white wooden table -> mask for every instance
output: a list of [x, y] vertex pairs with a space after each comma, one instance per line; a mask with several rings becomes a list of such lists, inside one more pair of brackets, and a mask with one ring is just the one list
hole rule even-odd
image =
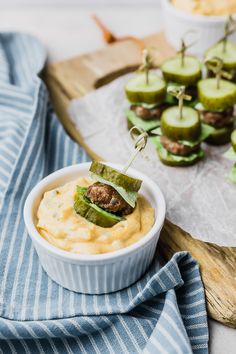
[[[63, 5], [63, 1], [58, 1], [59, 6], [42, 5], [20, 5], [22, 6], [12, 5], [14, 1], [10, 0], [9, 8], [5, 5], [2, 9], [0, 0], [0, 31], [21, 31], [28, 32], [35, 35], [43, 42], [47, 49], [50, 62], [66, 59], [73, 56], [100, 48], [104, 45], [101, 35], [91, 18], [91, 14], [96, 14], [104, 21], [111, 30], [118, 35], [133, 35], [141, 37], [162, 30], [162, 25], [161, 10], [157, 0], [156, 5], [150, 5], [150, 3], [155, 4], [155, 0], [149, 1], [149, 6], [143, 5], [133, 6], [122, 5], [118, 6], [92, 5], [88, 6], [82, 5], [73, 5], [67, 6]], [[228, 328], [210, 319], [210, 353], [215, 354], [236, 354], [236, 330]], [[19, 0], [15, 1], [15, 3], [20, 3]]]

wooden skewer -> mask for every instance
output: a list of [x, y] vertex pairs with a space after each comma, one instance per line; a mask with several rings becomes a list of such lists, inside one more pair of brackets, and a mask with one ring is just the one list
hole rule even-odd
[[[140, 151], [141, 151], [146, 147], [148, 136], [148, 134], [144, 131], [136, 126], [135, 126], [131, 128], [129, 132], [131, 136], [131, 137], [134, 141], [134, 147], [135, 149], [128, 160], [124, 167], [122, 171], [122, 173], [126, 173], [128, 169]], [[134, 131], [138, 131], [140, 133], [137, 137], [134, 135]]]
[[170, 94], [178, 99], [179, 110], [180, 114], [180, 119], [184, 118], [183, 117], [183, 112], [184, 100], [186, 100], [190, 101], [192, 98], [193, 97], [185, 93], [185, 86], [176, 87], [174, 86], [170, 86], [167, 91]]
[[217, 89], [221, 88], [220, 87], [220, 81], [221, 77], [225, 78], [229, 80], [232, 78], [232, 74], [231, 74], [228, 72], [223, 70], [223, 61], [221, 58], [217, 57], [212, 57], [214, 58], [207, 58], [205, 61], [205, 63], [208, 69], [209, 69], [214, 73], [216, 77]]

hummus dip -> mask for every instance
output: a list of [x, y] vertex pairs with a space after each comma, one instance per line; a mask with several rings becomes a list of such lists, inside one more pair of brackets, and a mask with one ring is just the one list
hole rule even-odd
[[186, 12], [193, 14], [203, 15], [210, 16], [219, 16], [228, 15], [236, 13], [236, 1], [234, 0], [172, 0], [172, 4], [177, 8]]
[[136, 242], [146, 235], [153, 225], [155, 218], [154, 210], [142, 195], [138, 197], [137, 204], [133, 213], [126, 216], [125, 219], [119, 222], [110, 228], [103, 228], [88, 221], [76, 213], [73, 207], [74, 201], [74, 196], [76, 192], [76, 185], [86, 187], [94, 183], [90, 180], [85, 178], [80, 178], [65, 185], [45, 193], [39, 206], [37, 214], [38, 219], [37, 228], [42, 237], [55, 246], [62, 249], [73, 253], [84, 254], [98, 254], [110, 252], [126, 247]]

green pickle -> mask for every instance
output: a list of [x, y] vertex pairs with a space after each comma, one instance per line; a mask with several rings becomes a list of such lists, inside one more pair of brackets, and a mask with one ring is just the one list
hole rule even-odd
[[138, 192], [141, 186], [142, 182], [141, 180], [137, 179], [122, 173], [119, 171], [109, 166], [108, 166], [96, 161], [93, 161], [90, 168], [90, 172], [100, 176], [106, 180], [115, 184], [129, 191]]
[[217, 57], [223, 60], [223, 68], [226, 70], [235, 70], [236, 68], [236, 44], [232, 42], [227, 41], [225, 51], [224, 48], [224, 43], [222, 42], [218, 43], [215, 45], [211, 47], [206, 51], [205, 56], [206, 58], [210, 58]]
[[215, 111], [219, 110], [223, 110], [234, 105], [236, 102], [236, 86], [235, 84], [222, 79], [220, 81], [220, 88], [217, 88], [217, 83], [216, 78], [210, 78], [199, 81], [198, 86], [198, 94], [199, 100], [205, 108], [207, 110]]
[[182, 116], [180, 120], [180, 112], [178, 106], [174, 106], [165, 110], [162, 115], [161, 120], [161, 129], [164, 135], [170, 139], [174, 141], [183, 140], [188, 140], [193, 141], [197, 140], [201, 133], [201, 125], [199, 117], [199, 113], [194, 109], [190, 107], [183, 107]]
[[202, 149], [200, 154], [193, 154], [192, 153], [191, 158], [186, 159], [183, 157], [178, 161], [174, 159], [172, 154], [167, 154], [160, 152], [158, 152], [159, 157], [162, 163], [168, 166], [175, 167], [185, 167], [194, 165], [195, 163], [203, 158], [203, 156]]
[[233, 130], [233, 124], [229, 125], [229, 126], [221, 128], [215, 128], [215, 129], [209, 136], [205, 141], [213, 145], [223, 145], [230, 142], [230, 137]]
[[199, 61], [197, 58], [189, 56], [185, 56], [184, 61], [184, 65], [182, 65], [181, 59], [180, 55], [172, 58], [168, 59], [162, 64], [161, 69], [163, 73], [164, 79], [168, 82], [175, 82], [179, 84], [188, 86], [193, 85], [195, 85], [201, 78], [201, 66]]
[[235, 152], [236, 152], [236, 129], [232, 132], [231, 137], [231, 144]]
[[162, 78], [155, 74], [149, 72], [149, 81], [147, 85], [146, 81], [146, 77], [143, 73], [135, 76], [130, 79], [125, 86], [125, 92], [127, 97], [130, 102], [134, 103], [138, 103], [140, 102], [150, 104], [157, 103], [155, 104], [161, 103], [164, 101], [166, 94], [166, 83]]
[[194, 164], [198, 161], [202, 159], [204, 156], [204, 151], [200, 149], [198, 152], [190, 154], [189, 156], [181, 156], [172, 154], [166, 150], [160, 141], [160, 136], [151, 138], [151, 140], [156, 147], [158, 154], [159, 157], [162, 163], [168, 166], [177, 167], [181, 167], [190, 166]]
[[107, 212], [96, 205], [91, 203], [90, 202], [84, 195], [87, 189], [88, 188], [85, 188], [77, 187], [77, 191], [74, 198], [74, 208], [76, 212], [76, 213], [85, 218], [89, 221], [101, 227], [106, 228], [110, 228], [123, 219], [123, 218], [117, 216], [108, 212]]

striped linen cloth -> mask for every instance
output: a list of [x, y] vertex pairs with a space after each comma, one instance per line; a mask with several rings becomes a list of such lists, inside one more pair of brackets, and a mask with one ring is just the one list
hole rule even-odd
[[55, 170], [68, 165], [89, 160], [86, 153], [66, 134], [49, 105], [46, 88], [38, 76], [45, 62], [45, 52], [36, 39], [30, 36], [21, 34], [0, 34], [0, 228], [1, 232], [0, 253], [0, 354], [17, 353], [61, 353], [153, 353], [208, 353], [208, 331], [204, 292], [197, 264], [187, 252], [178, 253], [161, 269], [156, 260], [145, 276], [130, 288], [112, 294], [95, 296], [79, 294], [65, 289], [53, 282], [42, 269], [24, 225], [22, 212], [25, 199], [30, 190], [41, 178]]

